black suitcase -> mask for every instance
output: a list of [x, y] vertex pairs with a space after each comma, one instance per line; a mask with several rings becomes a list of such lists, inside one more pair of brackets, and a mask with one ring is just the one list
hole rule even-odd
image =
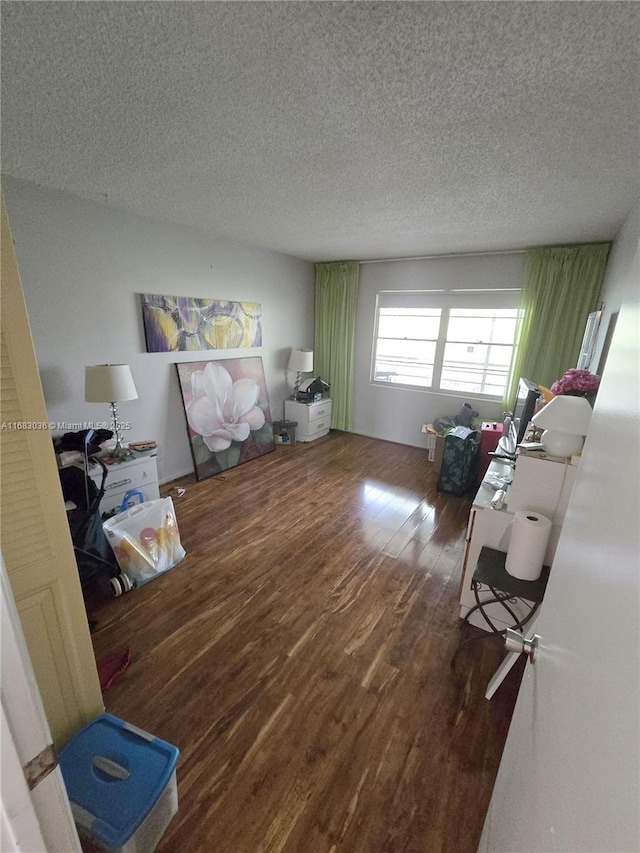
[[444, 448], [441, 469], [437, 485], [437, 491], [461, 496], [477, 485], [476, 480], [480, 456], [480, 450], [481, 436], [479, 431], [463, 427], [457, 427], [445, 437]]

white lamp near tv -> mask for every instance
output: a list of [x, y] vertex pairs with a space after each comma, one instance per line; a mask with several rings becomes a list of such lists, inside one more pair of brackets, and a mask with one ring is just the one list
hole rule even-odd
[[546, 452], [553, 456], [568, 457], [579, 453], [583, 446], [584, 438], [588, 431], [592, 413], [591, 406], [585, 397], [565, 394], [553, 397], [531, 420], [535, 426], [544, 430], [541, 437], [541, 442]]

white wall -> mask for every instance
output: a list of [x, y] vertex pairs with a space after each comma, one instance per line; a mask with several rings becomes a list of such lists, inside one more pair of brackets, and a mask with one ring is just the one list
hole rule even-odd
[[640, 778], [638, 676], [638, 520], [639, 504], [638, 467], [638, 305], [640, 301], [640, 204], [635, 205], [614, 240], [605, 278], [603, 299], [616, 308], [626, 306], [606, 368], [569, 507], [540, 619], [535, 628], [542, 636], [540, 661], [533, 667], [527, 666], [478, 851], [639, 851], [638, 782]]
[[464, 402], [469, 402], [479, 413], [483, 420], [502, 420], [502, 404], [467, 395], [462, 397], [450, 393], [409, 390], [392, 386], [382, 387], [370, 383], [370, 375], [375, 317], [376, 294], [383, 290], [474, 289], [521, 288], [525, 257], [524, 253], [459, 256], [361, 264], [355, 347], [354, 432], [409, 445], [426, 447], [426, 437], [420, 433], [421, 425], [443, 416], [456, 414]]
[[[64, 423], [108, 421], [108, 405], [84, 403], [84, 365], [112, 362], [130, 364], [140, 399], [119, 404], [120, 420], [132, 423], [125, 440], [157, 439], [160, 449], [158, 461], [161, 482], [193, 471], [193, 467], [174, 362], [253, 356], [262, 356], [273, 419], [282, 418], [286, 387], [286, 368], [290, 347], [313, 347], [314, 273], [311, 263], [270, 251], [249, 247], [185, 228], [139, 216], [11, 178], [3, 178], [3, 188], [50, 421]], [[263, 316], [263, 346], [259, 348], [181, 353], [146, 353], [139, 296], [143, 292], [260, 302]]]

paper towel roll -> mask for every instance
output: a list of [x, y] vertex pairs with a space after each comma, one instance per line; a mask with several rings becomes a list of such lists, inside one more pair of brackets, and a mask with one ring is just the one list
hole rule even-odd
[[551, 531], [551, 520], [535, 511], [517, 511], [514, 518], [510, 542], [505, 562], [506, 571], [514, 577], [530, 581], [537, 580], [540, 576]]

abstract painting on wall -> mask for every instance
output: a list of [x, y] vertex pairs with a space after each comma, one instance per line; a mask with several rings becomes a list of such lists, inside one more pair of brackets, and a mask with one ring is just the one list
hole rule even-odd
[[176, 363], [196, 477], [199, 481], [274, 450], [275, 446], [269, 402], [261, 357]]
[[260, 303], [145, 294], [141, 294], [143, 318], [147, 352], [192, 351], [218, 349], [227, 349], [262, 346], [262, 316]]

